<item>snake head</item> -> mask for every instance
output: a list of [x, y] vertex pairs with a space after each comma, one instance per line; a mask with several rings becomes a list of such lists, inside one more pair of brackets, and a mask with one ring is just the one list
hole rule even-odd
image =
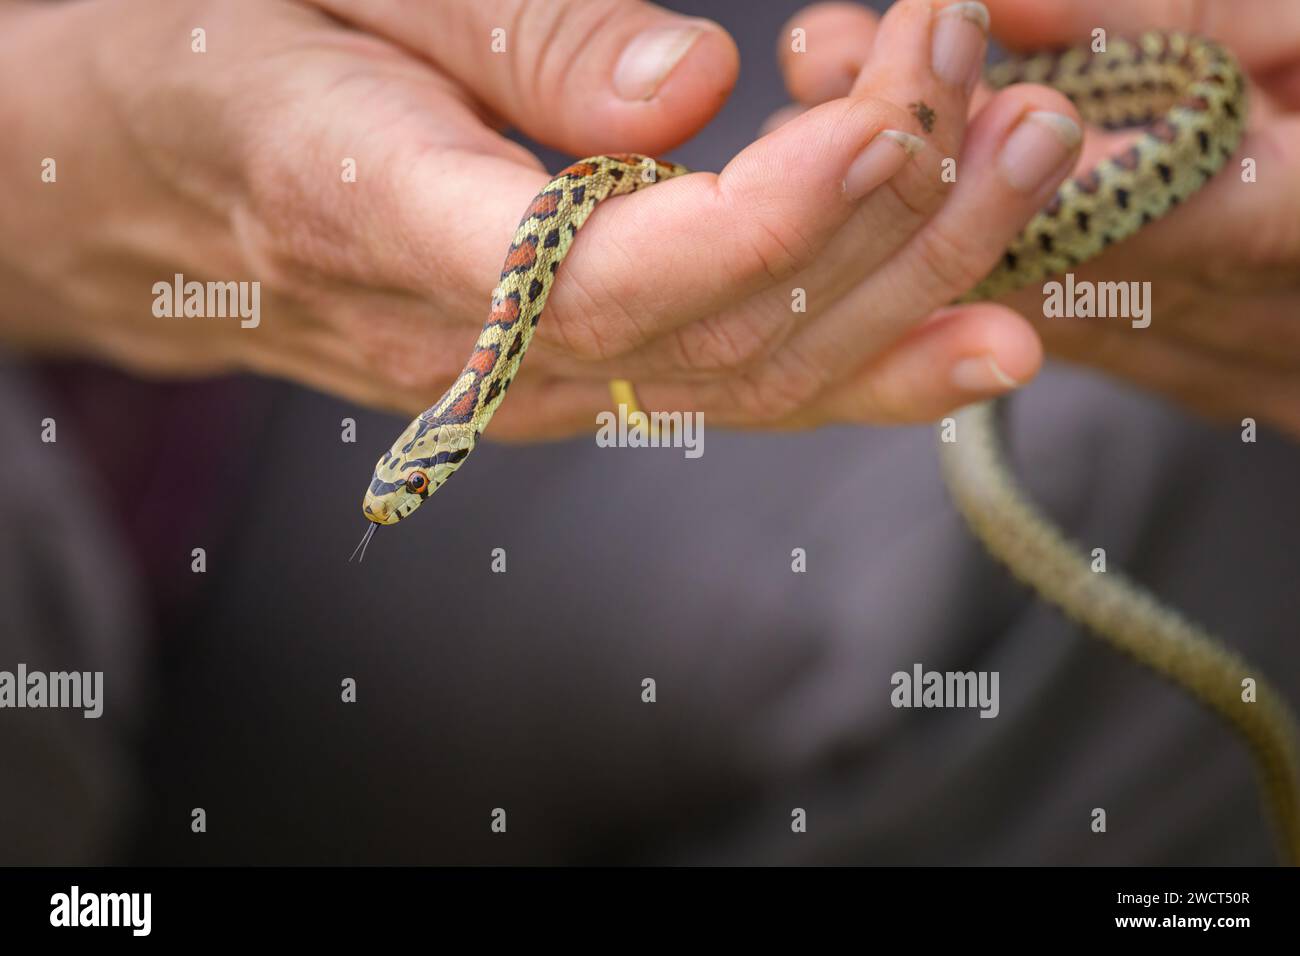
[[420, 417], [414, 420], [391, 447], [379, 460], [363, 500], [363, 514], [370, 521], [380, 525], [394, 524], [411, 514], [458, 469], [473, 447], [473, 432], [461, 427], [437, 427]]

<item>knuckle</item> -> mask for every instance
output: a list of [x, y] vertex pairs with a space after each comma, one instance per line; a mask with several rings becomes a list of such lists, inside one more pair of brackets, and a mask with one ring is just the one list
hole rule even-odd
[[260, 144], [252, 144], [246, 157], [249, 186], [247, 194], [234, 202], [229, 214], [236, 245], [246, 262], [267, 280], [289, 288], [301, 285], [320, 275], [340, 271], [346, 260], [338, 236], [347, 234], [344, 225], [310, 193], [304, 184], [299, 170], [289, 168], [280, 156]]
[[914, 220], [921, 222], [928, 220], [948, 195], [949, 188], [938, 174], [927, 173], [917, 175], [909, 175], [905, 173], [890, 180], [886, 185], [896, 198], [899, 203]]
[[787, 279], [812, 260], [815, 250], [812, 242], [790, 226], [774, 227], [757, 216], [753, 222], [753, 229], [749, 233], [749, 249], [752, 254], [750, 273], [751, 277], [764, 277], [772, 284]]
[[776, 354], [760, 368], [738, 378], [732, 390], [736, 407], [750, 420], [763, 424], [772, 424], [794, 416], [803, 409], [827, 385], [827, 374], [816, 364], [806, 360], [791, 348]]
[[972, 288], [986, 276], [991, 267], [986, 248], [973, 243], [936, 222], [931, 224], [921, 232], [917, 239], [916, 251], [925, 272], [937, 278], [943, 301], [947, 301]]
[[675, 332], [679, 345], [679, 351], [687, 368], [692, 371], [737, 371], [747, 367], [767, 353], [770, 342], [755, 323], [728, 321], [725, 317], [714, 316]]
[[[514, 36], [532, 35], [538, 37], [536, 45], [532, 47], [528, 83], [516, 86], [512, 94], [544, 102], [561, 102], [574, 83], [575, 72], [582, 59], [581, 55], [621, 11], [620, 3], [610, 0], [567, 0], [557, 4], [526, 4], [516, 10]], [[537, 17], [541, 22], [531, 23], [532, 17]]]
[[619, 357], [645, 343], [647, 336], [629, 308], [624, 304], [625, 298], [606, 288], [591, 288], [589, 277], [585, 274], [568, 274], [563, 287], [563, 298], [552, 293], [553, 299], [547, 306], [543, 322], [539, 323], [539, 330], [549, 337], [553, 336], [571, 356], [581, 361], [595, 363]]

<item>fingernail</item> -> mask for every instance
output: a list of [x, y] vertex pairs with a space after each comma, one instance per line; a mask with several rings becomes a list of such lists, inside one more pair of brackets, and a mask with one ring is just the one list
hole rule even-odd
[[1001, 394], [1018, 387], [1019, 383], [1001, 369], [992, 356], [987, 355], [965, 358], [955, 364], [950, 374], [950, 382], [960, 390], [967, 393], [979, 395], [992, 395]]
[[613, 76], [613, 84], [616, 94], [623, 100], [642, 101], [651, 99], [669, 74], [705, 29], [697, 25], [675, 25], [648, 29], [634, 37], [625, 48], [616, 66]]
[[1004, 143], [999, 161], [1004, 177], [1013, 188], [1025, 193], [1036, 193], [1045, 182], [1078, 147], [1083, 137], [1080, 127], [1067, 115], [1046, 111], [1035, 111], [1026, 114]]
[[932, 64], [935, 74], [946, 83], [968, 89], [977, 81], [983, 63], [990, 21], [989, 10], [981, 2], [959, 2], [943, 8], [937, 12], [932, 37]]
[[886, 129], [877, 134], [855, 159], [847, 172], [842, 184], [843, 191], [850, 200], [857, 201], [889, 179], [902, 168], [908, 158], [921, 150], [925, 144], [921, 138], [907, 132], [891, 129]]

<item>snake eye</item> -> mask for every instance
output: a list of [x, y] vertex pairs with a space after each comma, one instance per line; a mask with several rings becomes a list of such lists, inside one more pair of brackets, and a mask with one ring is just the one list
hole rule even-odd
[[415, 471], [407, 477], [405, 485], [407, 490], [413, 494], [422, 494], [427, 490], [428, 484], [427, 476], [422, 471]]

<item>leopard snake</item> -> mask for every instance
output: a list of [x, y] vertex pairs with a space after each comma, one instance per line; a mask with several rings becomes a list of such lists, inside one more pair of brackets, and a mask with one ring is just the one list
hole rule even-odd
[[[1108, 128], [1144, 127], [1131, 147], [1066, 182], [1006, 251], [1001, 263], [963, 301], [989, 299], [1073, 268], [1163, 214], [1210, 179], [1238, 147], [1246, 113], [1246, 83], [1232, 55], [1209, 40], [1181, 34], [1149, 33], [1133, 40], [1111, 39], [1104, 54], [1085, 48], [1017, 57], [992, 66], [987, 77], [994, 87], [1027, 81], [1053, 86], [1070, 97], [1086, 121]], [[1285, 859], [1300, 864], [1300, 783], [1296, 723], [1282, 695], [1240, 657], [1117, 572], [1094, 573], [1087, 558], [1021, 491], [1002, 449], [997, 400], [957, 411], [939, 448], [943, 472], [955, 505], [988, 550], [1025, 584], [1096, 635], [1187, 691], [1237, 730], [1254, 757], [1260, 784]], [[556, 274], [577, 232], [600, 202], [688, 172], [683, 166], [639, 155], [616, 154], [585, 158], [562, 171], [533, 199], [513, 236], [487, 318], [464, 369], [438, 401], [412, 421], [378, 462], [362, 505], [369, 531], [407, 517], [462, 466], [505, 397], [536, 329]], [[616, 401], [633, 395], [627, 382], [610, 384]], [[1254, 680], [1255, 700], [1243, 701], [1246, 679]]]

